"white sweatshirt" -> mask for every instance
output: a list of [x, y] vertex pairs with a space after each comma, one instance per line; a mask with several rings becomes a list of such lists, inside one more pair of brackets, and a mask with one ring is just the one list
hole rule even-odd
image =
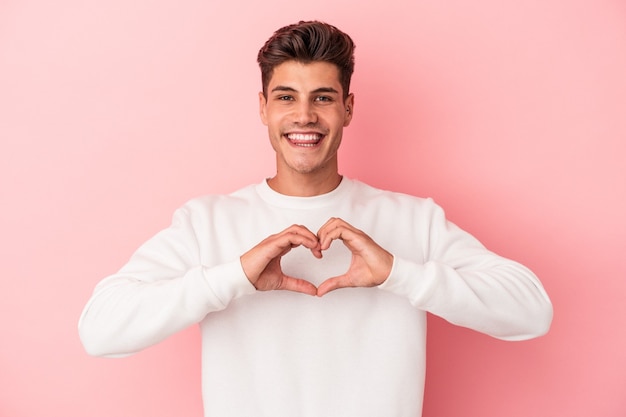
[[[425, 371], [426, 311], [452, 322], [505, 340], [522, 340], [546, 333], [553, 317], [550, 300], [536, 277], [527, 268], [488, 251], [474, 238], [446, 220], [442, 209], [430, 200], [379, 190], [345, 177], [338, 188], [327, 194], [313, 197], [289, 197], [274, 192], [265, 181], [242, 189], [230, 195], [207, 196], [190, 201], [175, 213], [172, 225], [144, 243], [121, 270], [98, 284], [79, 321], [79, 332], [85, 348], [91, 355], [114, 356], [135, 353], [195, 323], [201, 324], [203, 397], [206, 417], [419, 417], [421, 413]], [[293, 224], [302, 224], [315, 233], [331, 217], [339, 217], [370, 235], [376, 242], [395, 256], [392, 273], [378, 288], [351, 288], [336, 290], [320, 298], [286, 291], [257, 292], [242, 270], [239, 257], [269, 235], [277, 233]], [[281, 259], [286, 274], [310, 280], [316, 287], [327, 278], [341, 274], [349, 268], [350, 252], [337, 240], [320, 260], [303, 248], [296, 248]]]

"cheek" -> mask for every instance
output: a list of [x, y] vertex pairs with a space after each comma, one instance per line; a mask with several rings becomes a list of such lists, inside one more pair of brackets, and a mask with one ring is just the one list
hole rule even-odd
[[274, 111], [269, 113], [266, 116], [267, 125], [270, 126], [275, 129], [278, 129], [283, 125], [285, 117], [284, 113]]
[[337, 110], [336, 112], [332, 114], [331, 119], [334, 125], [338, 127], [345, 127], [349, 123], [350, 117], [350, 116], [347, 111], [343, 110]]
[[274, 135], [279, 136], [281, 135], [282, 128], [281, 127], [282, 125], [280, 120], [270, 120], [268, 125], [269, 129]]

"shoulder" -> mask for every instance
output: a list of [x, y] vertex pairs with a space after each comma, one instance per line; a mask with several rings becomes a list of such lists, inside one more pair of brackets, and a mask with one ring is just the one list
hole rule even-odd
[[192, 218], [210, 215], [215, 215], [218, 213], [234, 213], [247, 208], [254, 203], [256, 196], [255, 189], [256, 185], [252, 184], [229, 194], [209, 194], [191, 198], [175, 211], [177, 215], [184, 215]]
[[435, 209], [439, 208], [432, 198], [416, 196], [405, 193], [378, 188], [357, 180], [351, 180], [353, 184], [352, 189], [353, 195], [357, 200], [363, 204], [381, 204], [399, 208], [426, 209]]

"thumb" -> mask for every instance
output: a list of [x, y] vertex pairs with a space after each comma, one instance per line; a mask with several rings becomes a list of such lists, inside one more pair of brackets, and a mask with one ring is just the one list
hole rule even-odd
[[306, 280], [286, 275], [283, 275], [279, 290], [285, 290], [307, 294], [313, 296], [317, 294], [317, 288], [310, 282]]
[[340, 288], [350, 287], [354, 286], [350, 282], [346, 275], [346, 274], [330, 278], [329, 278], [319, 285], [317, 289], [317, 296], [321, 297], [330, 292]]

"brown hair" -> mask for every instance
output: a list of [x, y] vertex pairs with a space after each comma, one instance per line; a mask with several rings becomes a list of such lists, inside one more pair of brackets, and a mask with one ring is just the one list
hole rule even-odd
[[277, 30], [259, 51], [257, 59], [261, 70], [263, 93], [267, 98], [267, 88], [275, 67], [287, 61], [293, 60], [305, 63], [320, 61], [332, 63], [338, 67], [340, 74], [340, 80], [345, 98], [349, 93], [350, 82], [354, 67], [354, 53], [355, 45], [349, 36], [332, 25], [317, 21], [300, 21], [299, 23], [290, 25]]

